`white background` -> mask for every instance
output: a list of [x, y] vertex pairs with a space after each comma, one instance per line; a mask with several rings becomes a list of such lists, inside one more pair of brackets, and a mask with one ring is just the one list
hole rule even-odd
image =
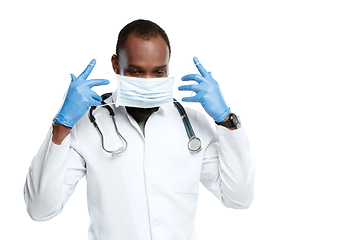
[[[224, 208], [217, 199], [201, 186], [196, 221], [196, 226], [200, 240], [217, 239], [235, 240], [272, 239], [360, 239], [360, 175], [359, 160], [360, 132], [359, 97], [360, 63], [360, 5], [358, 1], [343, 0], [261, 1], [154, 1], [65, 1], [21, 1], [2, 1], [0, 8], [1, 40], [0, 48], [1, 100], [1, 162], [0, 173], [1, 195], [0, 202], [1, 234], [3, 239], [87, 239], [88, 219], [86, 197], [86, 179], [82, 179], [61, 215], [47, 222], [33, 222], [27, 214], [23, 197], [23, 184], [32, 159], [43, 140], [70, 82], [70, 72], [78, 76], [94, 57], [99, 66], [111, 72], [110, 57], [114, 53], [118, 33], [123, 26], [135, 19], [144, 18], [158, 23], [168, 34], [172, 48], [171, 73], [178, 73], [192, 65], [192, 57], [196, 56], [220, 84], [226, 100], [234, 112], [240, 115], [249, 138], [256, 165], [255, 200], [248, 210], [235, 210]], [[117, 88], [113, 81], [110, 86], [93, 88], [100, 94]]]

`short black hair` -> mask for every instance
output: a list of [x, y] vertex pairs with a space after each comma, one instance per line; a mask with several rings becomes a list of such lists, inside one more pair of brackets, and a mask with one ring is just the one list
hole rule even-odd
[[142, 19], [138, 19], [138, 20], [133, 21], [128, 24], [119, 32], [118, 39], [116, 47], [116, 53], [119, 57], [119, 53], [120, 51], [124, 46], [126, 41], [130, 35], [130, 34], [134, 33], [136, 36], [145, 40], [149, 40], [153, 38], [155, 38], [159, 35], [163, 38], [168, 46], [169, 50], [169, 54], [171, 55], [171, 49], [169, 40], [167, 35], [165, 31], [159, 26], [155, 23], [151, 21]]

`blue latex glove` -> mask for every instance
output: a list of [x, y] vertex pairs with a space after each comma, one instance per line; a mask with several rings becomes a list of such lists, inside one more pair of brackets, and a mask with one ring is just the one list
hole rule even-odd
[[57, 123], [72, 128], [75, 124], [87, 111], [91, 106], [96, 106], [101, 105], [102, 98], [95, 92], [90, 89], [94, 86], [105, 85], [109, 84], [109, 80], [103, 79], [98, 79], [86, 80], [89, 75], [97, 62], [94, 58], [84, 71], [80, 74], [78, 78], [71, 74], [71, 83], [68, 90], [66, 97], [61, 109], [55, 117], [54, 120]]
[[195, 74], [189, 74], [183, 77], [182, 76], [182, 81], [186, 81], [193, 80], [199, 83], [197, 84], [188, 85], [180, 86], [178, 89], [181, 91], [193, 91], [197, 93], [195, 96], [182, 98], [182, 101], [187, 102], [200, 102], [205, 110], [216, 122], [220, 122], [224, 121], [230, 112], [230, 108], [226, 104], [222, 95], [218, 84], [213, 78], [210, 72], [207, 72], [196, 57], [194, 57], [194, 61], [201, 75]]

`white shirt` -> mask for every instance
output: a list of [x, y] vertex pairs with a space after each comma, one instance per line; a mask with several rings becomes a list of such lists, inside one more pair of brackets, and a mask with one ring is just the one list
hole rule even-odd
[[[210, 121], [209, 117], [191, 109], [186, 109], [195, 134], [201, 139], [202, 149], [199, 153], [191, 153], [187, 147], [188, 137], [177, 109], [172, 105], [166, 105], [151, 115], [146, 123], [144, 137], [137, 123], [126, 111], [124, 107], [115, 108], [116, 121], [119, 131], [128, 142], [128, 149], [123, 153], [114, 157], [102, 149], [100, 135], [89, 120], [87, 114], [76, 124], [60, 146], [51, 142], [52, 128], [48, 132], [47, 136], [32, 162], [25, 184], [25, 199], [29, 215], [35, 220], [48, 220], [59, 214], [74, 190], [77, 182], [85, 175], [87, 179], [88, 203], [90, 222], [88, 240], [117, 240], [121, 239], [132, 240], [197, 240], [194, 222], [200, 182], [220, 200], [226, 207], [240, 209], [249, 207], [253, 198], [254, 166], [247, 138], [243, 128], [231, 131]], [[114, 150], [123, 144], [116, 133], [107, 109], [98, 107], [93, 113], [104, 136], [106, 149]]]

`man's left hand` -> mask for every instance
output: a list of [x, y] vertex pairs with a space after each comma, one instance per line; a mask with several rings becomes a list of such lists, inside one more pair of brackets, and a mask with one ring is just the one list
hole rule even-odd
[[196, 66], [201, 75], [197, 74], [189, 74], [183, 77], [182, 76], [182, 81], [188, 81], [192, 80], [197, 82], [199, 84], [186, 85], [180, 86], [178, 89], [181, 91], [193, 91], [197, 93], [195, 96], [182, 98], [182, 101], [187, 102], [197, 102], [201, 103], [206, 112], [217, 122], [221, 122], [225, 120], [228, 116], [230, 112], [230, 108], [226, 104], [220, 90], [218, 83], [212, 78], [211, 72], [207, 72], [205, 69], [196, 57], [193, 58], [194, 62]]

